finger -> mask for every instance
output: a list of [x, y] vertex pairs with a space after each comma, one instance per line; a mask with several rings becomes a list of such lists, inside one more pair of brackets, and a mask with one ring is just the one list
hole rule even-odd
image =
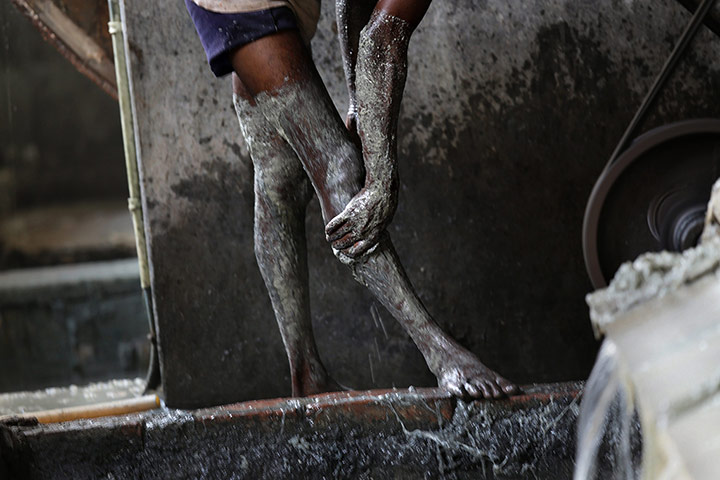
[[332, 234], [328, 235], [326, 233], [326, 240], [331, 243], [336, 241], [340, 239], [349, 233], [350, 233], [353, 227], [353, 222], [348, 221], [338, 227]]
[[326, 240], [331, 243], [338, 240], [347, 234], [352, 230], [352, 226], [350, 222], [346, 222], [336, 229], [334, 231], [332, 234], [326, 234]]
[[347, 255], [350, 256], [349, 253], [343, 250], [349, 249], [354, 245], [360, 240], [359, 236], [352, 233], [350, 233], [342, 238], [332, 243], [332, 247], [336, 249], [336, 250], [340, 250]]
[[361, 256], [365, 253], [372, 247], [376, 244], [374, 242], [367, 240], [363, 240], [356, 243], [353, 247], [349, 249], [347, 255], [353, 258], [357, 258]]
[[342, 226], [348, 220], [347, 215], [345, 211], [343, 211], [335, 217], [326, 225], [325, 230], [326, 235], [331, 235], [334, 231]]

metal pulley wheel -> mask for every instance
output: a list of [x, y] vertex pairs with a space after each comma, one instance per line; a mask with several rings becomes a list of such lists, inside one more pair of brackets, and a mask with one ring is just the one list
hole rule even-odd
[[656, 128], [639, 137], [604, 170], [594, 187], [586, 208], [583, 229], [583, 245], [586, 268], [595, 289], [605, 287], [621, 264], [647, 251], [681, 251], [696, 245], [703, 228], [705, 212], [713, 183], [720, 177], [720, 119], [696, 119], [671, 124]]

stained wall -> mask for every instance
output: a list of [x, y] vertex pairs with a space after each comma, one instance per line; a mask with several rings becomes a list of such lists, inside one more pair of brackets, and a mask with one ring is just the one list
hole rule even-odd
[[[400, 126], [400, 205], [390, 230], [398, 251], [419, 294], [440, 325], [492, 367], [520, 383], [584, 379], [589, 373], [597, 349], [583, 297], [590, 289], [582, 261], [581, 228], [584, 208], [592, 185], [689, 17], [681, 5], [669, 0], [559, 0], [511, 2], [496, 0], [464, 0], [456, 2], [434, 2], [411, 43], [408, 81]], [[200, 45], [182, 2], [125, 0], [144, 194], [165, 393], [169, 405], [194, 406], [289, 394], [289, 374], [279, 335], [252, 249], [252, 166], [232, 108], [229, 79], [214, 79], [206, 65]], [[307, 217], [313, 321], [320, 351], [331, 373], [343, 384], [356, 388], [434, 385], [434, 380], [408, 336], [333, 257], [325, 241], [317, 200], [312, 202]], [[720, 43], [706, 30], [680, 69], [646, 127], [690, 117], [716, 115], [720, 97]], [[331, 1], [326, 0], [312, 53], [340, 112], [347, 105]]]

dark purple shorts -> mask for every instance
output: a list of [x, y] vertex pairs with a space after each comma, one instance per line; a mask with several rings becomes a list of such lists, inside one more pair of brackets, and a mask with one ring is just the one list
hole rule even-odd
[[279, 7], [261, 11], [225, 14], [214, 12], [201, 8], [190, 0], [184, 0], [204, 48], [212, 72], [219, 78], [232, 72], [230, 55], [233, 50], [263, 37], [283, 30], [298, 29], [297, 23], [293, 11], [286, 7]]

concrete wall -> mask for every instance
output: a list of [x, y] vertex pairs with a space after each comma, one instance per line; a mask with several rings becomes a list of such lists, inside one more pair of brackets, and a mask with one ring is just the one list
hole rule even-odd
[[[590, 288], [583, 266], [580, 231], [585, 203], [594, 182], [641, 99], [690, 16], [672, 0], [533, 0], [529, 1], [465, 0], [457, 2], [434, 2], [411, 44], [409, 77], [400, 125], [401, 197], [391, 234], [421, 297], [441, 325], [493, 367], [517, 382], [579, 379], [587, 376], [596, 351], [583, 298]], [[169, 404], [189, 406], [289, 394], [289, 378], [282, 345], [252, 251], [252, 167], [231, 107], [229, 79], [212, 78], [190, 21], [180, 2], [125, 0], [149, 237], [165, 390]], [[335, 260], [324, 240], [318, 205], [314, 201], [307, 214], [313, 320], [322, 357], [337, 380], [352, 387], [431, 385], [435, 382], [408, 337]], [[668, 89], [649, 125], [685, 118], [716, 115], [720, 98], [719, 41], [706, 31]], [[332, 3], [326, 0], [313, 52], [324, 79], [341, 112], [346, 104]]]
[[149, 354], [148, 327], [140, 285], [137, 261], [133, 259], [44, 268], [26, 269], [0, 272], [0, 392], [28, 390], [71, 384], [81, 384], [113, 378], [142, 376], [146, 374]]

